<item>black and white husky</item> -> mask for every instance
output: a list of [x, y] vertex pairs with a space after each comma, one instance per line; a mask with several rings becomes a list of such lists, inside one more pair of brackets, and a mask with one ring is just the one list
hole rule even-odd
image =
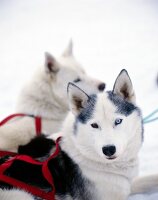
[[[131, 81], [126, 70], [122, 70], [115, 82], [113, 90], [111, 91], [94, 95], [89, 95], [73, 83], [69, 83], [68, 88], [68, 92], [70, 111], [64, 123], [62, 131], [63, 135], [62, 139], [60, 141], [60, 146], [61, 150], [57, 158], [49, 162], [49, 167], [55, 183], [56, 193], [56, 200], [126, 200], [130, 192], [131, 182], [133, 178], [137, 175], [138, 167], [138, 153], [141, 146], [143, 135], [143, 129], [141, 111], [136, 105], [135, 99], [135, 95]], [[41, 136], [34, 139], [27, 145], [19, 147], [19, 153], [25, 153], [35, 158], [37, 158], [49, 155], [55, 145], [49, 137]], [[18, 176], [21, 169], [25, 172], [18, 178], [46, 189], [49, 189], [48, 185], [40, 180], [40, 175], [37, 176], [35, 181], [33, 174], [37, 173], [37, 170], [33, 168], [30, 170], [30, 177], [24, 163], [21, 167], [17, 162], [8, 173], [11, 176]], [[12, 200], [17, 200], [18, 195], [14, 196], [13, 194], [18, 192], [14, 190], [5, 191], [1, 190], [0, 194], [1, 200], [8, 200], [7, 195], [12, 195]], [[19, 190], [19, 194], [23, 200], [27, 199], [32, 200], [35, 198], [30, 195]], [[2, 182], [1, 183], [1, 188], [5, 188]], [[43, 146], [43, 150], [41, 155], [38, 154], [40, 153]]]
[[[16, 108], [16, 113], [22, 113], [36, 116], [40, 116], [42, 119], [42, 132], [48, 134], [54, 133], [59, 131], [61, 127], [61, 123], [64, 121], [69, 109], [67, 98], [67, 86], [68, 82], [74, 82], [89, 94], [96, 93], [103, 91], [106, 85], [103, 82], [88, 76], [83, 68], [78, 62], [73, 55], [73, 46], [71, 40], [68, 46], [60, 58], [57, 59], [49, 53], [45, 53], [45, 61], [44, 65], [38, 68], [33, 77], [24, 87], [21, 92], [19, 96]], [[8, 123], [0, 127], [0, 149], [12, 151], [16, 151], [19, 145], [23, 145], [28, 143], [36, 134], [34, 122], [34, 118], [29, 116], [24, 116], [26, 117], [17, 118], [10, 123]]]

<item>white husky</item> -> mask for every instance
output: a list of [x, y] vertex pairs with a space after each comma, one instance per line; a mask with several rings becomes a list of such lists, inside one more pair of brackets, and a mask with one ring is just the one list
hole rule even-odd
[[[141, 113], [140, 109], [136, 106], [135, 95], [130, 78], [125, 70], [122, 70], [115, 82], [113, 90], [105, 93], [101, 93], [94, 95], [90, 95], [71, 82], [68, 87], [68, 91], [70, 111], [64, 123], [62, 131], [63, 135], [60, 141], [60, 146], [61, 150], [59, 154], [56, 158], [49, 161], [49, 168], [55, 184], [56, 192], [56, 199], [61, 200], [126, 200], [130, 194], [131, 182], [133, 178], [137, 175], [138, 165], [138, 154], [142, 141], [143, 127]], [[35, 186], [49, 190], [49, 185], [41, 181], [40, 174], [37, 174], [38, 180], [31, 176], [37, 172], [35, 167], [29, 168], [30, 174], [27, 171], [27, 165], [24, 163], [19, 165], [17, 161], [9, 172], [7, 173], [16, 178], [16, 173], [19, 178]], [[50, 142], [50, 145], [46, 145], [52, 139], [43, 137], [38, 137], [32, 140], [30, 145], [20, 146], [19, 153], [28, 153], [35, 158], [39, 157], [39, 152], [36, 156], [34, 152], [38, 152], [37, 148], [40, 148], [43, 140], [43, 152], [47, 153], [51, 152], [55, 144]], [[21, 168], [27, 172], [27, 174], [21, 172]], [[1, 182], [0, 186], [5, 188], [5, 185]]]
[[[48, 134], [60, 131], [62, 121], [64, 120], [67, 114], [68, 110], [67, 92], [66, 90], [68, 82], [76, 82], [76, 84], [85, 90], [89, 94], [96, 93], [104, 90], [105, 84], [98, 80], [92, 78], [87, 75], [84, 70], [74, 57], [72, 51], [72, 43], [71, 41], [67, 48], [59, 59], [55, 59], [53, 56], [48, 53], [45, 54], [45, 65], [39, 68], [31, 80], [23, 89], [20, 95], [19, 100], [17, 106], [16, 112], [18, 112], [36, 116], [38, 115], [42, 117], [42, 132]], [[35, 130], [34, 119], [31, 117], [22, 117], [21, 119], [17, 118], [10, 123], [8, 123], [0, 127], [0, 149], [13, 151], [17, 150], [18, 145], [27, 143], [36, 135]]]

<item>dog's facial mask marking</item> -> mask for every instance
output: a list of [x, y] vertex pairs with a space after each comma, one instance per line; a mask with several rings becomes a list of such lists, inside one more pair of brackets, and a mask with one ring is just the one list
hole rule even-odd
[[95, 107], [96, 99], [96, 95], [90, 95], [90, 96], [87, 94], [82, 90], [74, 84], [73, 83], [69, 83], [68, 87], [68, 91], [69, 101], [70, 108], [72, 112], [76, 117], [76, 120], [79, 121], [84, 124], [92, 117], [94, 108]]
[[[77, 148], [86, 156], [99, 161], [100, 162], [116, 162], [120, 159], [124, 159], [124, 155], [131, 159], [138, 151], [141, 143], [141, 132], [142, 128], [140, 111], [134, 103], [135, 99], [134, 91], [129, 77], [126, 71], [123, 69], [117, 78], [112, 91], [104, 93], [97, 94], [96, 96], [88, 95], [83, 91], [72, 83], [70, 83], [68, 89], [70, 108], [72, 112], [75, 116], [74, 121], [74, 128], [72, 137], [74, 137], [74, 141]], [[127, 151], [131, 148], [133, 149], [129, 156]], [[138, 140], [131, 144], [131, 138]]]
[[86, 107], [86, 103], [87, 104], [90, 97], [82, 90], [74, 84], [73, 83], [69, 83], [68, 86], [68, 92], [69, 102], [70, 108], [72, 112], [74, 115], [78, 115], [81, 111], [82, 109]]

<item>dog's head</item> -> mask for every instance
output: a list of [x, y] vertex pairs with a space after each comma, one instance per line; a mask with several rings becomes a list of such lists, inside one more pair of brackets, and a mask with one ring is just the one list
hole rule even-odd
[[141, 111], [136, 105], [135, 99], [135, 95], [131, 81], [126, 70], [122, 70], [118, 76], [116, 80], [112, 91], [102, 93], [94, 95], [89, 95], [84, 91], [71, 82], [68, 86], [68, 90], [69, 102], [71, 111], [70, 116], [74, 119], [72, 139], [76, 146], [80, 151], [83, 154], [90, 159], [95, 160], [102, 162], [114, 162], [118, 160], [124, 160], [131, 159], [136, 157], [141, 145], [142, 141], [143, 127], [142, 122]]
[[60, 99], [66, 103], [67, 101], [67, 86], [69, 82], [73, 82], [89, 94], [91, 94], [101, 92], [105, 89], [105, 83], [102, 82], [87, 75], [82, 66], [78, 63], [73, 55], [73, 47], [72, 42], [71, 40], [68, 46], [62, 55], [59, 59], [55, 59], [50, 53], [45, 53], [45, 69], [46, 75], [50, 81], [51, 83], [52, 90], [55, 95], [58, 99]]

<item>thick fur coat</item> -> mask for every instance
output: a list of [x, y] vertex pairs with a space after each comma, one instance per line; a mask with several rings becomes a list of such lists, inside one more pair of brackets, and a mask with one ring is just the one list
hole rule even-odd
[[[73, 55], [72, 48], [72, 41], [67, 48], [59, 59], [55, 59], [53, 56], [48, 53], [45, 53], [45, 62], [44, 66], [38, 68], [31, 80], [28, 82], [22, 90], [16, 107], [16, 113], [22, 113], [36, 116], [40, 116], [42, 119], [42, 132], [45, 134], [51, 134], [57, 132], [61, 130], [62, 123], [67, 115], [69, 109], [67, 97], [67, 86], [68, 82], [74, 82], [83, 89], [89, 94], [97, 93], [103, 91], [105, 87], [104, 83], [88, 76], [80, 64], [78, 63]], [[36, 134], [34, 121], [34, 117], [22, 117], [13, 119], [12, 121], [0, 127], [0, 149], [5, 150], [13, 151], [17, 151], [18, 146], [24, 144], [28, 143]]]
[[[141, 146], [143, 135], [143, 129], [141, 113], [140, 109], [136, 106], [135, 95], [131, 81], [126, 71], [122, 70], [115, 82], [113, 90], [105, 93], [100, 93], [96, 95], [89, 95], [83, 90], [71, 82], [68, 87], [68, 92], [70, 111], [64, 123], [62, 131], [63, 136], [60, 142], [60, 146], [61, 150], [59, 156], [55, 159], [51, 160], [49, 164], [49, 168], [55, 182], [57, 200], [126, 200], [130, 193], [132, 180], [137, 175], [138, 167], [138, 153]], [[19, 170], [26, 167], [25, 163], [17, 163], [8, 172], [10, 175], [36, 185], [45, 189], [46, 191], [50, 189], [48, 184], [41, 179], [37, 169], [29, 168], [29, 170], [25, 169], [26, 174]], [[43, 142], [43, 152], [45, 152], [47, 156], [51, 153], [55, 144], [51, 139], [43, 136], [40, 136], [32, 140], [29, 144], [19, 147], [19, 153], [27, 154], [37, 159], [40, 159], [38, 148], [41, 148]], [[30, 174], [36, 174], [38, 181], [33, 178]], [[1, 183], [1, 187], [4, 187], [4, 183]], [[40, 156], [44, 159], [44, 154]], [[34, 199], [30, 194], [30, 198]], [[4, 195], [2, 191], [1, 196]], [[1, 199], [5, 200], [9, 199]]]

